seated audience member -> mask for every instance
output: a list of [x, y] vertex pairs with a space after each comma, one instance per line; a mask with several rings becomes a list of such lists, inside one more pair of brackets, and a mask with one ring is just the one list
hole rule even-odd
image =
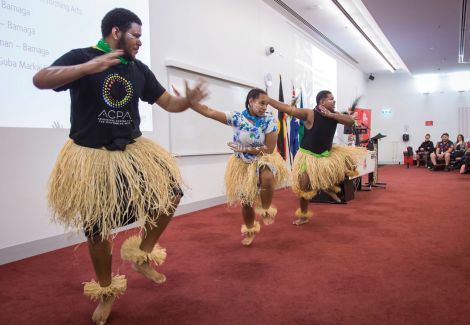
[[451, 155], [451, 158], [454, 160], [461, 160], [465, 153], [467, 148], [467, 145], [464, 140], [464, 136], [461, 134], [460, 133], [457, 137], [457, 140], [454, 146], [454, 150]]
[[437, 143], [435, 152], [431, 153], [430, 157], [432, 162], [433, 168], [434, 171], [437, 164], [437, 160], [442, 158], [445, 162], [445, 170], [450, 172], [450, 168], [449, 164], [451, 159], [451, 151], [452, 153], [454, 147], [453, 142], [449, 140], [449, 136], [448, 133], [443, 133], [441, 136], [441, 141]]
[[419, 148], [416, 152], [417, 156], [417, 167], [419, 167], [421, 161], [425, 161], [425, 167], [429, 157], [429, 156], [434, 150], [434, 145], [432, 141], [430, 139], [430, 134], [426, 134], [425, 137], [425, 141], [421, 144]]
[[462, 159], [463, 161], [463, 163], [460, 168], [460, 174], [470, 173], [470, 142], [467, 143], [467, 148]]

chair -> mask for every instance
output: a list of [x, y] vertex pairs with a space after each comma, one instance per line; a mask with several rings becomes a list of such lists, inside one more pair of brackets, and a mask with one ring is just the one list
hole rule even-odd
[[463, 162], [465, 165], [465, 169], [464, 173], [470, 173], [470, 151], [467, 151], [467, 152], [464, 157], [464, 162]]
[[451, 169], [459, 169], [462, 164], [464, 163], [465, 157], [465, 151], [459, 151], [461, 150], [452, 152], [451, 156], [451, 160], [450, 163]]
[[[444, 170], [446, 166], [444, 158], [437, 158], [436, 156], [436, 164], [433, 168], [434, 171], [439, 170]], [[455, 159], [452, 158], [452, 155], [449, 164], [449, 170], [453, 170], [455, 167]]]
[[407, 147], [407, 150], [403, 152], [404, 156], [404, 165], [405, 163], [408, 169], [410, 165], [413, 165], [413, 156], [414, 156], [412, 147]]
[[427, 168], [430, 162], [429, 156], [430, 158], [430, 152], [422, 151], [417, 151], [416, 154], [417, 167], [420, 167], [421, 165]]
[[445, 168], [445, 159], [439, 158], [436, 157], [436, 165], [433, 166], [433, 170], [444, 170]]

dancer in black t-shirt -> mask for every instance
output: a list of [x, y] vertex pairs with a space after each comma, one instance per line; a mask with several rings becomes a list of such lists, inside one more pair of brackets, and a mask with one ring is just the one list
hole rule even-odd
[[107, 13], [102, 21], [102, 38], [94, 47], [72, 50], [35, 75], [33, 81], [39, 89], [69, 90], [71, 97], [71, 121], [70, 138], [61, 151], [50, 178], [48, 198], [55, 220], [69, 227], [82, 227], [88, 239], [89, 250], [98, 281], [93, 280], [84, 285], [84, 294], [100, 302], [91, 317], [96, 324], [104, 324], [109, 316], [115, 297], [125, 291], [127, 284], [124, 275], [111, 276], [112, 258], [109, 238], [113, 229], [138, 221], [142, 227], [142, 236], [132, 236], [123, 243], [120, 253], [123, 259], [131, 262], [135, 270], [156, 283], [163, 283], [167, 278], [153, 268], [153, 264], [160, 265], [166, 257], [166, 251], [156, 244], [172, 217], [182, 195], [180, 174], [175, 159], [165, 150], [154, 142], [141, 137], [138, 103], [140, 99], [151, 104], [156, 103], [168, 112], [181, 112], [206, 96], [204, 84], [199, 83], [193, 88], [186, 87], [186, 97], [171, 96], [160, 84], [147, 66], [135, 58], [141, 43], [141, 21], [135, 14], [126, 9], [118, 8]]
[[313, 109], [298, 109], [270, 98], [268, 103], [278, 110], [304, 121], [305, 131], [301, 141], [300, 148], [295, 157], [292, 169], [292, 176], [293, 180], [292, 189], [300, 198], [300, 208], [295, 212], [296, 219], [292, 224], [299, 225], [306, 224], [313, 215], [308, 209], [309, 200], [322, 190], [338, 202], [342, 201], [336, 195], [341, 189], [337, 186], [348, 176], [357, 176], [354, 155], [366, 155], [365, 149], [361, 148], [342, 146], [333, 146], [333, 140], [336, 129], [338, 123], [351, 126], [355, 123], [352, 116], [348, 114], [342, 114], [334, 112], [335, 104], [334, 97], [330, 91], [324, 90], [318, 93], [316, 97], [317, 106]]

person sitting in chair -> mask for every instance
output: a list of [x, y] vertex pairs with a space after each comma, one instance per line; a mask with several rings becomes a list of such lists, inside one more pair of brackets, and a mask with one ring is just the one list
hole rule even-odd
[[467, 145], [467, 148], [462, 159], [463, 162], [461, 166], [460, 167], [460, 174], [470, 173], [470, 142], [469, 142], [465, 145]]
[[435, 152], [431, 153], [430, 157], [432, 162], [433, 168], [433, 170], [436, 170], [437, 161], [438, 159], [446, 161], [445, 162], [445, 169], [446, 171], [450, 171], [450, 167], [449, 165], [451, 157], [451, 154], [454, 148], [454, 146], [453, 142], [449, 140], [449, 134], [444, 132], [441, 136], [441, 141], [437, 143]]
[[429, 156], [434, 150], [434, 145], [432, 141], [430, 139], [430, 135], [428, 132], [425, 136], [425, 141], [421, 144], [419, 148], [416, 152], [417, 156], [417, 167], [421, 166], [420, 165], [420, 162], [423, 161], [425, 166], [426, 166]]
[[467, 145], [464, 140], [464, 136], [460, 133], [457, 137], [457, 140], [454, 147], [454, 151], [451, 154], [451, 160], [457, 161], [455, 165], [453, 166], [458, 168], [461, 164], [462, 160], [467, 148]]

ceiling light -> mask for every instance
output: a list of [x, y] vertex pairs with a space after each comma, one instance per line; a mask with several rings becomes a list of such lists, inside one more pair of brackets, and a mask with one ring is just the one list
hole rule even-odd
[[322, 6], [318, 4], [314, 4], [316, 5], [312, 5], [308, 7], [307, 8], [311, 10], [321, 10], [322, 8]]
[[434, 74], [428, 74], [424, 75], [419, 75], [415, 76], [416, 84], [417, 90], [424, 94], [428, 94], [433, 92], [437, 90], [438, 80], [438, 76]]
[[453, 90], [460, 92], [463, 92], [470, 89], [470, 84], [469, 86], [468, 80], [470, 80], [470, 72], [466, 71], [468, 72], [462, 72], [452, 73], [448, 75], [449, 81], [451, 86]]

